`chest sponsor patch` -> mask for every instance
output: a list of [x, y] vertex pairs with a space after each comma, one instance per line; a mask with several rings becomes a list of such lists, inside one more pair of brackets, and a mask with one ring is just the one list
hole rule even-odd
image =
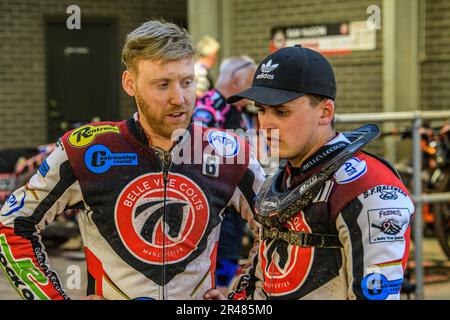
[[369, 230], [370, 236], [369, 240], [371, 244], [383, 242], [404, 241], [404, 235], [409, 223], [410, 211], [406, 208], [384, 208], [378, 209], [368, 210]]
[[402, 278], [389, 281], [383, 274], [377, 273], [371, 273], [362, 279], [361, 286], [364, 296], [370, 300], [384, 300], [390, 295], [395, 295], [399, 293], [402, 285], [403, 280]]
[[364, 175], [367, 171], [367, 165], [364, 160], [360, 160], [354, 157], [345, 162], [343, 166], [338, 169], [334, 176], [335, 179], [338, 184], [346, 184], [354, 181], [358, 179]]
[[209, 145], [214, 149], [217, 154], [223, 157], [230, 158], [235, 157], [239, 152], [240, 146], [237, 138], [229, 133], [222, 131], [217, 131], [213, 130], [208, 132], [207, 136]]
[[[310, 272], [314, 257], [314, 249], [311, 247], [303, 247], [292, 245], [280, 239], [274, 240], [265, 240], [260, 243], [259, 254], [261, 258], [261, 264], [264, 280], [263, 288], [265, 292], [269, 293], [274, 296], [280, 296], [288, 294], [298, 290], [306, 280]], [[301, 210], [296, 216], [287, 222], [285, 226], [291, 231], [311, 233], [311, 229], [306, 220], [303, 212]]]
[[110, 149], [103, 145], [93, 145], [85, 152], [84, 159], [85, 164], [89, 171], [98, 174], [104, 173], [108, 171], [112, 166], [134, 166], [138, 165], [138, 157], [136, 153], [113, 153]]
[[116, 203], [115, 212], [115, 223], [121, 239], [129, 251], [137, 258], [145, 262], [158, 265], [175, 263], [183, 260], [196, 250], [206, 230], [209, 219], [209, 206], [205, 195], [198, 185], [190, 179], [182, 175], [173, 173], [169, 174], [166, 192], [164, 192], [164, 180], [161, 173], [152, 173], [138, 177], [127, 185], [121, 193]]
[[70, 135], [68, 139], [71, 146], [78, 147], [85, 147], [91, 143], [95, 140], [96, 136], [107, 133], [115, 133], [119, 134], [120, 130], [118, 126], [105, 125], [101, 126], [97, 126], [87, 125], [88, 126], [83, 126], [73, 131]]

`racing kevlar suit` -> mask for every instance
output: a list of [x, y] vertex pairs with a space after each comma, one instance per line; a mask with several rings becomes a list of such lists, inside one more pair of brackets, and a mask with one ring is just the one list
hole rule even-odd
[[95, 123], [81, 127], [64, 135], [58, 142], [56, 150], [46, 159], [25, 187], [18, 190], [10, 197], [0, 213], [0, 265], [21, 296], [26, 299], [68, 299], [57, 274], [50, 267], [40, 233], [56, 216], [67, 208], [79, 209], [78, 220], [85, 251], [88, 276], [87, 294], [97, 294], [109, 299], [201, 299], [206, 291], [214, 287], [215, 261], [223, 211], [229, 206], [234, 207], [239, 214], [253, 226], [252, 202], [264, 179], [263, 170], [250, 154], [249, 146], [238, 137], [220, 130], [190, 125], [186, 134], [179, 138], [169, 153], [148, 146], [148, 138], [136, 117], [126, 121]]
[[[229, 296], [233, 299], [398, 299], [409, 252], [410, 224], [414, 209], [413, 204], [405, 187], [392, 169], [383, 161], [360, 150], [327, 180], [310, 204], [292, 216], [280, 229], [280, 233], [263, 230], [261, 244], [253, 249], [253, 259], [238, 282], [235, 291]], [[282, 169], [279, 189], [285, 191], [295, 187], [319, 171], [322, 165], [348, 145], [349, 140], [340, 132], [335, 138], [322, 147], [305, 161], [300, 168], [293, 168], [289, 164]], [[325, 241], [317, 241], [317, 239], [329, 240], [335, 244], [327, 246]], [[292, 234], [302, 235], [293, 240]], [[303, 245], [295, 245], [295, 241]]]

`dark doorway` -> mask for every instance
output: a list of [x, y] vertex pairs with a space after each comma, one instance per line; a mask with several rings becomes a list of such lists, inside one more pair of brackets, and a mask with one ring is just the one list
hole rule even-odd
[[48, 142], [53, 142], [67, 130], [83, 123], [94, 121], [117, 120], [119, 114], [118, 105], [118, 87], [119, 83], [118, 72], [117, 38], [115, 23], [111, 21], [82, 21], [80, 30], [69, 30], [66, 26], [66, 19], [47, 20], [46, 41], [47, 61]]

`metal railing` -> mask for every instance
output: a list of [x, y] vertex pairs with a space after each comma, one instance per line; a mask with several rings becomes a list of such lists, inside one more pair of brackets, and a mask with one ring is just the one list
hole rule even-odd
[[413, 232], [414, 236], [414, 248], [415, 269], [416, 289], [415, 293], [416, 299], [424, 299], [424, 285], [423, 252], [422, 244], [423, 238], [423, 226], [422, 207], [423, 203], [441, 202], [450, 201], [450, 192], [427, 194], [422, 194], [422, 185], [421, 176], [422, 166], [421, 137], [419, 130], [422, 126], [423, 120], [438, 120], [450, 118], [450, 111], [413, 111], [409, 112], [392, 112], [378, 113], [336, 114], [336, 123], [379, 122], [386, 122], [411, 121], [413, 130], [413, 196], [412, 196], [415, 207], [414, 228]]

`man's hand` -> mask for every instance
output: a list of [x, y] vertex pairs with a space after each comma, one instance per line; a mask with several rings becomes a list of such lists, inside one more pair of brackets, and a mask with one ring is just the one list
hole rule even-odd
[[88, 295], [90, 296], [85, 296], [80, 298], [80, 300], [108, 300], [102, 296], [96, 295]]
[[207, 300], [227, 300], [227, 298], [217, 289], [211, 289], [204, 294], [204, 299]]

